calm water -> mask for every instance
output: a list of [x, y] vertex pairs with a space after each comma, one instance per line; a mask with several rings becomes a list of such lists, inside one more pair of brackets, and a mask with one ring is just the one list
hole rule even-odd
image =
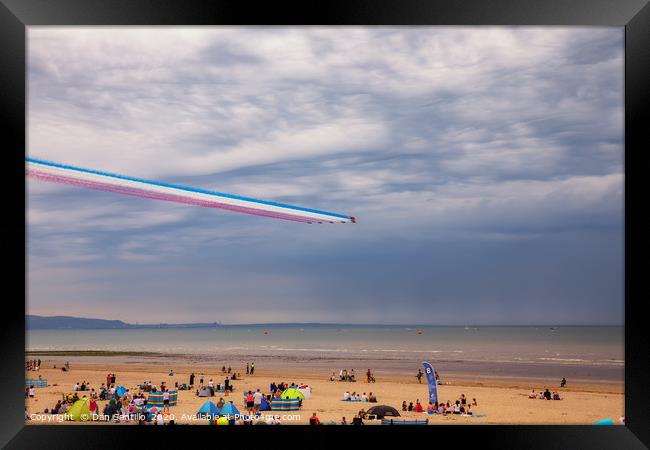
[[445, 327], [366, 326], [276, 325], [272, 326], [230, 326], [196, 329], [67, 330], [34, 330], [27, 333], [27, 350], [104, 350], [147, 351], [199, 356], [203, 358], [280, 357], [298, 360], [337, 359], [399, 360], [430, 360], [442, 362], [491, 362], [615, 367], [622, 368], [624, 362], [623, 327], [481, 327], [477, 328]]

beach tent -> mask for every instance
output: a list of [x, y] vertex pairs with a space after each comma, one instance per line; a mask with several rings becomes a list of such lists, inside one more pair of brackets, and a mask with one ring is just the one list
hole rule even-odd
[[281, 399], [303, 399], [305, 398], [304, 394], [297, 389], [297, 387], [290, 387], [282, 392], [281, 397]]
[[125, 387], [120, 385], [116, 387], [115, 392], [118, 397], [123, 397], [127, 390]]
[[269, 402], [267, 401], [266, 397], [263, 397], [261, 403], [259, 410], [260, 411], [266, 411], [271, 410], [271, 406]]
[[219, 417], [216, 421], [216, 425], [229, 425], [229, 419], [226, 417]]
[[292, 399], [284, 399], [278, 398], [272, 400], [271, 407], [272, 411], [295, 411], [300, 409], [300, 401], [298, 398]]
[[83, 398], [78, 400], [67, 410], [66, 415], [67, 420], [78, 421], [86, 421], [90, 420], [90, 412], [89, 408], [90, 400], [87, 398]]
[[302, 393], [305, 399], [306, 399], [311, 397], [311, 387], [305, 384], [302, 384], [298, 386], [297, 390], [301, 393]]
[[398, 411], [394, 408], [390, 406], [384, 405], [378, 405], [372, 407], [368, 409], [367, 414], [372, 415], [376, 415], [378, 419], [382, 419], [385, 417], [399, 417], [400, 415]]
[[219, 414], [220, 416], [235, 415], [242, 415], [239, 411], [235, 406], [231, 400], [229, 403], [225, 404], [223, 408], [220, 410]]
[[210, 389], [206, 387], [202, 387], [204, 388], [199, 389], [198, 394], [199, 397], [210, 397], [211, 395]]
[[614, 421], [610, 418], [606, 419], [604, 419], [597, 422], [593, 423], [593, 425], [614, 425]]
[[[153, 392], [148, 395], [147, 404], [150, 406], [157, 406], [161, 407], [164, 406], [163, 392]], [[178, 391], [177, 390], [169, 391], [169, 406], [177, 406]]]
[[210, 401], [206, 401], [197, 412], [197, 417], [204, 418], [211, 418], [215, 417], [219, 415], [219, 410], [215, 404]]

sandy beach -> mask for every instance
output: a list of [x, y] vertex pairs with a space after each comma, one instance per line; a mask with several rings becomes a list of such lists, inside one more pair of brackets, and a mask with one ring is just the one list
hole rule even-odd
[[[241, 412], [245, 412], [242, 392], [259, 388], [268, 394], [270, 382], [305, 383], [312, 387], [312, 396], [304, 400], [301, 411], [291, 412], [291, 416], [281, 420], [282, 424], [306, 424], [314, 411], [323, 423], [333, 421], [339, 424], [343, 416], [349, 421], [362, 409], [366, 410], [376, 404], [363, 402], [343, 402], [343, 392], [374, 393], [378, 400], [377, 405], [387, 405], [397, 408], [404, 419], [428, 419], [430, 424], [589, 424], [611, 417], [616, 423], [624, 413], [623, 383], [594, 383], [569, 380], [566, 387], [560, 389], [559, 381], [501, 376], [493, 377], [459, 373], [440, 373], [439, 400], [453, 402], [463, 394], [470, 400], [475, 399], [474, 416], [442, 415], [401, 411], [402, 401], [415, 403], [418, 399], [426, 409], [428, 390], [425, 378], [420, 384], [412, 371], [400, 373], [375, 371], [376, 382], [368, 384], [363, 375], [368, 367], [354, 367], [358, 381], [353, 383], [328, 380], [333, 370], [311, 366], [307, 363], [278, 363], [271, 367], [257, 365], [255, 375], [246, 375], [245, 363], [230, 362], [234, 372], [242, 373], [242, 379], [233, 382], [235, 392], [224, 399], [232, 401]], [[195, 386], [202, 374], [207, 382], [211, 377], [216, 384], [223, 382], [222, 364], [210, 364], [174, 362], [153, 358], [95, 358], [42, 359], [40, 372], [26, 371], [26, 378], [35, 379], [39, 376], [48, 381], [48, 387], [35, 389], [35, 398], [26, 399], [27, 413], [36, 415], [27, 424], [68, 424], [80, 422], [62, 422], [54, 416], [41, 414], [45, 408], [52, 408], [63, 395], [72, 393], [75, 383], [85, 381], [97, 390], [106, 380], [106, 373], [116, 373], [116, 383], [136, 392], [140, 383], [151, 380], [155, 386], [164, 380], [168, 387], [188, 382], [190, 373], [196, 374]], [[210, 398], [197, 397], [195, 390], [179, 390], [177, 406], [171, 408], [176, 423], [208, 424], [207, 420], [193, 420], [188, 416], [193, 416], [205, 401], [211, 400], [216, 404], [220, 395]], [[550, 401], [527, 398], [532, 388], [538, 392], [546, 388], [560, 393], [561, 401]], [[60, 368], [66, 360], [71, 360], [71, 371], [63, 372]], [[99, 411], [103, 410], [106, 401], [98, 401]], [[175, 370], [175, 376], [168, 376], [170, 366]]]

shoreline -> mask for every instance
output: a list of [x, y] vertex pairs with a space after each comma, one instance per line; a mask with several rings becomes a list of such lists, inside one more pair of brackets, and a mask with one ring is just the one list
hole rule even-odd
[[[63, 351], [54, 358], [41, 358], [43, 367], [61, 366], [68, 360], [75, 371], [90, 371], [117, 366], [129, 371], [150, 372], [154, 369], [166, 373], [171, 367], [177, 373], [191, 372], [220, 375], [222, 366], [232, 366], [234, 371], [245, 374], [245, 358], [211, 360], [191, 355], [162, 354], [153, 352], [91, 352], [91, 355]], [[326, 380], [333, 372], [337, 373], [342, 368], [354, 368], [362, 377], [366, 369], [371, 368], [374, 375], [393, 382], [407, 383], [416, 380], [415, 375], [422, 364], [403, 361], [401, 367], [382, 368], [377, 361], [365, 360], [362, 365], [359, 360], [316, 360], [324, 364], [315, 364], [315, 360], [288, 361], [275, 358], [268, 360], [254, 359], [258, 368], [263, 367], [265, 375], [281, 378], [289, 372], [294, 376]], [[507, 367], [497, 372], [488, 372], [463, 369], [463, 367], [452, 368], [437, 361], [434, 368], [445, 374], [443, 383], [455, 383], [468, 386], [503, 387], [522, 389], [529, 389], [531, 385], [541, 386], [545, 385], [552, 386], [557, 385], [563, 376], [547, 376], [531, 373], [523, 375], [506, 371]], [[610, 379], [584, 378], [568, 376], [571, 385], [583, 392], [624, 393], [624, 374], [621, 368], [621, 377]], [[29, 355], [26, 359], [34, 359], [40, 356], [46, 356], [37, 352]], [[554, 367], [564, 373], [570, 372], [564, 367]], [[583, 366], [581, 370], [590, 370]], [[28, 372], [33, 375], [38, 372]]]
[[[192, 355], [183, 354], [140, 351], [68, 350], [26, 351], [26, 359], [40, 359], [45, 363], [57, 362], [61, 364], [66, 361], [77, 364], [113, 364], [129, 366], [137, 366], [143, 363], [161, 365], [167, 369], [171, 367], [194, 367], [210, 371], [228, 364], [245, 366], [246, 361], [254, 361], [268, 371], [277, 372], [291, 366], [292, 372], [308, 374], [318, 372], [327, 376], [343, 367], [356, 367], [363, 373], [369, 368], [379, 375], [392, 378], [407, 378], [414, 375], [421, 366], [423, 359], [369, 358], [362, 359], [343, 357], [268, 356], [257, 354], [234, 355], [230, 354]], [[564, 377], [586, 386], [608, 386], [622, 392], [624, 384], [624, 366], [608, 366], [573, 363], [543, 362], [532, 363], [528, 362], [474, 361], [440, 359], [430, 361], [437, 370], [450, 374], [459, 379], [476, 384], [488, 384], [497, 383], [521, 386], [526, 383], [554, 383]]]

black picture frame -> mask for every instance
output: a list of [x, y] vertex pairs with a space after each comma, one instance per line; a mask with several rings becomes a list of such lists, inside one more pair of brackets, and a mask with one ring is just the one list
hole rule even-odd
[[[135, 437], [145, 435], [149, 442], [168, 443], [179, 437], [185, 444], [198, 437], [214, 439], [214, 427], [166, 427], [162, 430], [150, 427], [64, 426], [25, 426], [23, 412], [25, 329], [25, 309], [19, 295], [26, 290], [25, 267], [25, 218], [24, 171], [26, 94], [26, 26], [41, 25], [324, 25], [563, 25], [625, 27], [625, 372], [625, 406], [626, 426], [530, 426], [413, 427], [409, 432], [422, 435], [401, 444], [436, 442], [463, 446], [469, 440], [479, 442], [482, 447], [511, 448], [641, 448], [650, 445], [650, 390], [648, 386], [649, 334], [642, 311], [643, 305], [641, 248], [643, 206], [635, 197], [631, 183], [640, 179], [641, 157], [647, 149], [648, 101], [650, 93], [650, 7], [647, 0], [461, 0], [341, 0], [290, 4], [197, 0], [174, 1], [162, 0], [0, 0], [0, 101], [6, 170], [2, 179], [10, 208], [2, 222], [5, 239], [5, 287], [3, 321], [0, 331], [2, 350], [0, 377], [0, 448], [55, 448], [78, 444], [95, 448], [131, 445]], [[349, 439], [350, 433], [363, 434], [363, 439], [404, 432], [396, 427], [323, 427], [322, 436], [336, 434], [338, 439]], [[256, 433], [304, 433], [307, 427], [258, 427]], [[230, 427], [219, 436], [230, 435], [241, 442], [242, 432], [251, 433], [246, 427]], [[313, 440], [314, 434], [297, 437]]]

